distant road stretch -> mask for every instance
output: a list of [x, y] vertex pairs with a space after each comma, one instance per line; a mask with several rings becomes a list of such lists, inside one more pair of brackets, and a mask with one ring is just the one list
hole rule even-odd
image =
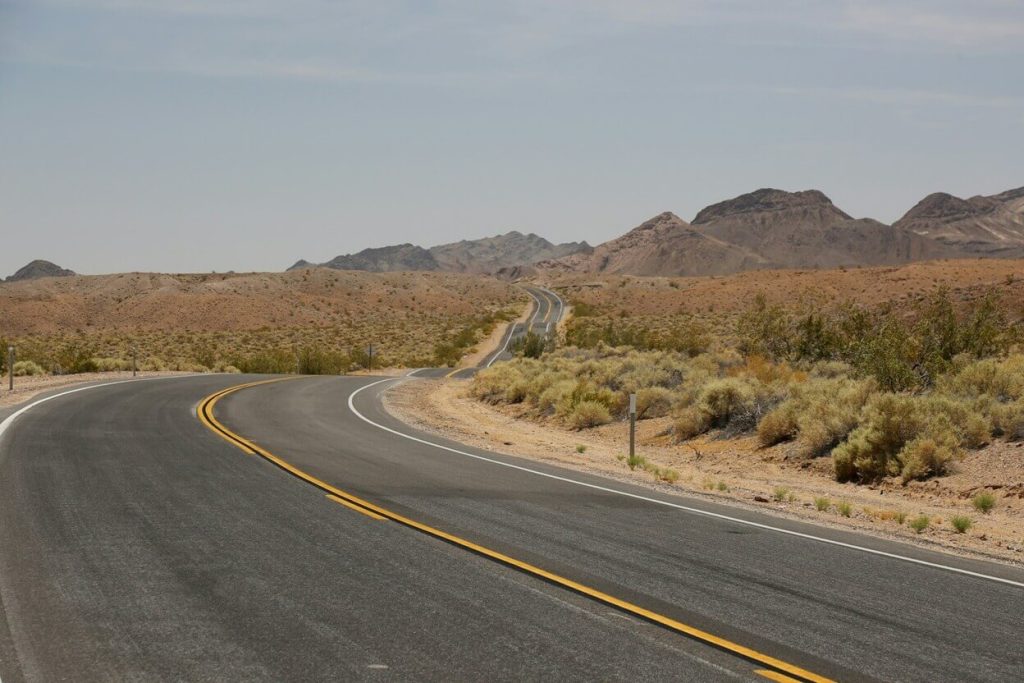
[[379, 394], [397, 380], [362, 377], [306, 377], [265, 383], [266, 377], [200, 376], [114, 384], [61, 395], [26, 411], [0, 433], [0, 678], [5, 682], [67, 680], [351, 680], [1024, 681], [1024, 570], [974, 561], [634, 486], [518, 458], [493, 454], [417, 433], [382, 411]]
[[464, 379], [471, 377], [480, 369], [492, 366], [496, 362], [512, 358], [511, 348], [516, 341], [531, 331], [541, 336], [554, 334], [560, 321], [564, 316], [564, 302], [555, 291], [536, 286], [523, 286], [533, 300], [531, 313], [525, 323], [514, 323], [509, 325], [496, 350], [487, 356], [475, 367], [457, 369], [445, 368], [425, 368], [416, 371], [415, 377], [451, 377]]

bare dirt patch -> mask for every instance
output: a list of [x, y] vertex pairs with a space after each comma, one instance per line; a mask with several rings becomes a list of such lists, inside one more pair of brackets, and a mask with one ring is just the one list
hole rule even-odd
[[[416, 428], [480, 448], [548, 462], [657, 489], [703, 497], [828, 526], [849, 529], [956, 553], [1024, 565], [1024, 444], [1000, 443], [970, 453], [949, 476], [903, 486], [894, 481], [871, 486], [835, 483], [828, 459], [804, 460], [792, 456], [787, 445], [759, 450], [755, 437], [721, 439], [711, 435], [680, 445], [667, 436], [668, 418], [639, 421], [637, 432], [638, 453], [660, 467], [675, 470], [680, 477], [671, 485], [640, 469], [630, 470], [623, 457], [628, 447], [628, 426], [621, 422], [581, 431], [570, 431], [557, 425], [527, 420], [512, 407], [492, 407], [468, 397], [466, 382], [419, 379], [399, 385], [385, 393], [385, 407], [396, 416]], [[970, 499], [981, 490], [996, 496], [996, 507], [986, 515], [975, 510]], [[957, 533], [950, 522], [954, 515], [969, 516], [973, 525], [964, 533]], [[929, 517], [929, 526], [918, 534], [908, 522], [922, 515]]]

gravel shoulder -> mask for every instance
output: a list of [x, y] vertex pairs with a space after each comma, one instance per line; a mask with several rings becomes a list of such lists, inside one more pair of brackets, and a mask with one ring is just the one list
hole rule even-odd
[[[1024, 566], [1024, 444], [1001, 442], [969, 454], [949, 476], [904, 486], [896, 482], [865, 486], [833, 481], [829, 459], [800, 460], [784, 445], [759, 449], [755, 438], [722, 439], [711, 435], [679, 445], [667, 435], [668, 419], [643, 420], [637, 424], [637, 452], [657, 467], [673, 469], [679, 476], [673, 484], [662, 481], [639, 468], [631, 471], [623, 457], [628, 448], [628, 425], [622, 422], [574, 432], [552, 421], [540, 422], [525, 418], [513, 408], [489, 406], [468, 396], [469, 382], [457, 380], [415, 379], [397, 385], [385, 393], [385, 408], [396, 417], [418, 429], [487, 450], [539, 460], [652, 488], [707, 498], [773, 514], [832, 527], [848, 529], [958, 554]], [[996, 495], [996, 507], [986, 515], [972, 507], [971, 497], [981, 490]], [[964, 533], [957, 533], [950, 522], [954, 515], [969, 516], [973, 525]], [[921, 515], [927, 515], [931, 524], [919, 534], [909, 527], [909, 521]], [[818, 510], [819, 499], [828, 499], [828, 507]]]

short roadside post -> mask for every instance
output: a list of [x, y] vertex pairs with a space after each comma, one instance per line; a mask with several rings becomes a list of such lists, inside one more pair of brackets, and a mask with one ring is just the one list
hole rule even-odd
[[636, 394], [632, 392], [629, 396], [629, 418], [630, 422], [629, 433], [629, 457], [635, 457], [635, 436], [636, 410]]
[[373, 368], [373, 345], [374, 344], [370, 343], [368, 349], [368, 372], [372, 372]]
[[137, 376], [137, 349], [133, 346], [132, 351], [132, 376], [135, 377]]
[[11, 344], [8, 348], [8, 361], [9, 383], [9, 390], [13, 392], [14, 384], [14, 376], [15, 354], [15, 347]]

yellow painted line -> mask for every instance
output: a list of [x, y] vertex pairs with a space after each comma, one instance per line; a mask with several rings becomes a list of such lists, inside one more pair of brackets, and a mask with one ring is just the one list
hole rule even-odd
[[245, 388], [282, 380], [277, 379], [236, 386], [211, 395], [200, 404], [200, 411], [204, 412], [207, 419], [204, 423], [244, 450], [248, 449], [298, 478], [337, 498], [390, 520], [571, 590], [684, 635], [791, 677], [777, 680], [794, 680], [804, 683], [835, 683], [832, 680], [755, 650], [678, 621], [541, 568], [406, 517], [339, 489], [305, 472], [266, 450], [236, 434], [217, 421], [213, 414], [214, 405], [225, 396]]
[[754, 672], [767, 679], [781, 683], [800, 683], [799, 679], [796, 679], [784, 674], [775, 671], [763, 669], [759, 669]]
[[326, 497], [331, 500], [359, 513], [380, 521], [388, 521], [386, 517], [380, 515], [368, 509], [356, 505], [336, 496], [327, 493]]
[[455, 368], [455, 369], [445, 375], [445, 378], [450, 378], [456, 374], [457, 373], [463, 370], [465, 368]]

